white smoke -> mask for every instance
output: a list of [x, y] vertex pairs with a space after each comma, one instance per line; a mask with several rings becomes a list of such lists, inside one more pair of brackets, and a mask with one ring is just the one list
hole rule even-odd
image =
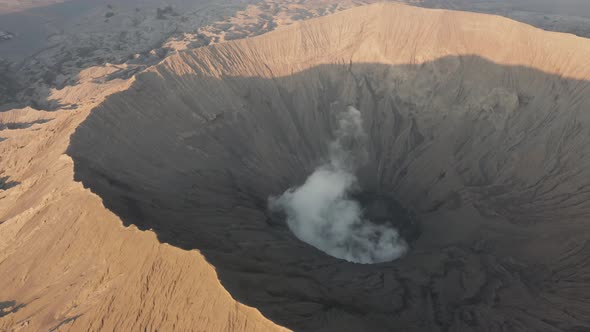
[[329, 162], [319, 167], [310, 175], [302, 186], [288, 189], [281, 196], [269, 198], [269, 207], [271, 211], [283, 211], [287, 218], [288, 226], [297, 237], [332, 256], [352, 262], [368, 264], [395, 260], [406, 252], [407, 246], [396, 230], [390, 226], [375, 224], [363, 217], [363, 210], [359, 203], [351, 198], [350, 194], [359, 189], [354, 171], [368, 159], [365, 147], [366, 135], [363, 130], [361, 112], [353, 107], [349, 107], [338, 115], [338, 127], [335, 140], [329, 145], [330, 157]]

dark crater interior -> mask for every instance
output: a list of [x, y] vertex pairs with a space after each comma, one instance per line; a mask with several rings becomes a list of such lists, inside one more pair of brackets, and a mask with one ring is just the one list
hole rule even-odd
[[362, 190], [352, 194], [351, 198], [359, 202], [363, 211], [363, 217], [378, 225], [389, 225], [398, 231], [402, 238], [411, 244], [417, 240], [420, 234], [420, 225], [415, 213], [405, 208], [397, 201], [387, 193], [377, 192]]
[[[362, 216], [373, 223], [379, 225], [387, 225], [397, 230], [404, 240], [411, 244], [417, 240], [420, 234], [420, 225], [415, 213], [405, 208], [389, 194], [372, 191], [362, 190], [352, 192], [347, 197], [359, 203], [362, 208]], [[267, 209], [266, 214], [267, 222], [271, 225], [281, 225], [286, 226], [286, 216], [284, 211], [275, 211]]]
[[[112, 96], [94, 111], [74, 134], [68, 153], [75, 160], [75, 178], [102, 198], [106, 206], [120, 216], [125, 224], [153, 230], [161, 241], [185, 249], [199, 249], [214, 266], [223, 285], [238, 300], [257, 309], [274, 322], [299, 331], [589, 331], [590, 306], [587, 298], [590, 260], [586, 219], [589, 212], [587, 154], [589, 84], [526, 68], [499, 65], [475, 56], [449, 57], [418, 65], [347, 64], [317, 66], [288, 76], [267, 78], [224, 75], [213, 77], [187, 53], [185, 63], [199, 74], [178, 74], [166, 63], [138, 76], [131, 89]], [[404, 215], [401, 231], [413, 247], [402, 259], [382, 264], [362, 265], [335, 259], [297, 239], [284, 223], [267, 216], [267, 198], [302, 182], [327, 157], [327, 146], [336, 125], [330, 111], [340, 105], [353, 105], [361, 111], [368, 138], [369, 162], [358, 174], [363, 192], [356, 194], [374, 220], [385, 220], [387, 215]]]

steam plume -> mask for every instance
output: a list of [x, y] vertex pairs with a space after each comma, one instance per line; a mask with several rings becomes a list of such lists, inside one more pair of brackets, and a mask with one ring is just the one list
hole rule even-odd
[[405, 253], [407, 246], [396, 230], [390, 226], [376, 224], [363, 217], [363, 210], [359, 203], [351, 198], [350, 194], [359, 188], [354, 172], [368, 159], [365, 147], [366, 135], [363, 129], [360, 110], [349, 107], [338, 115], [338, 126], [335, 140], [329, 144], [329, 162], [320, 166], [310, 175], [302, 186], [288, 189], [281, 196], [269, 198], [269, 208], [273, 211], [283, 211], [287, 218], [288, 226], [297, 237], [332, 256], [352, 262], [369, 264], [395, 260]]

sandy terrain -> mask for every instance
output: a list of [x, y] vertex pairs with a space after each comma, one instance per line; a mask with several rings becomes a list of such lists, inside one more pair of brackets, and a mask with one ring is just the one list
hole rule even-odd
[[[100, 199], [73, 180], [72, 161], [64, 152], [69, 144], [69, 136], [94, 107], [107, 95], [126, 89], [132, 81], [112, 80], [107, 84], [95, 83], [95, 79], [116, 71], [114, 67], [88, 70], [80, 74], [80, 85], [53, 92], [55, 97], [80, 106], [75, 110], [58, 110], [54, 112], [42, 112], [28, 108], [0, 113], [0, 155], [2, 187], [0, 191], [0, 267], [4, 276], [0, 281], [0, 331], [87, 330], [169, 330], [196, 327], [208, 331], [272, 330], [276, 329], [256, 311], [235, 302], [219, 283], [214, 270], [197, 251], [185, 251], [159, 243], [153, 233], [139, 231], [135, 228], [122, 228], [120, 219], [104, 207]], [[36, 257], [40, 250], [55, 258]], [[92, 317], [108, 317], [108, 321]], [[154, 286], [170, 283], [164, 288]], [[10, 275], [3, 272], [11, 269]], [[80, 323], [83, 327], [71, 325]]]
[[50, 109], [56, 107], [47, 97], [47, 89], [75, 84], [79, 70], [107, 63], [121, 65], [122, 75], [129, 75], [156, 63], [169, 53], [180, 49], [193, 48], [234, 39], [258, 35], [302, 19], [325, 15], [351, 7], [373, 2], [375, 0], [353, 1], [310, 1], [304, 5], [290, 1], [213, 1], [207, 0], [199, 1], [177, 0], [165, 3], [155, 0], [146, 1], [130, 0], [113, 4], [106, 0], [94, 1], [74, 0], [49, 6], [27, 9], [16, 13], [0, 14], [0, 31], [11, 35], [11, 39], [0, 43], [0, 74], [5, 79], [0, 82], [0, 110], [20, 106], [32, 106], [37, 108]]
[[[377, 3], [282, 27], [265, 35], [219, 43], [274, 28], [263, 15], [268, 9], [249, 6], [224, 20], [230, 24], [214, 23], [165, 42], [186, 50], [165, 57], [147, 52], [132, 62], [80, 69], [58, 90], [38, 82], [37, 101], [52, 105], [52, 113], [23, 107], [0, 114], [0, 330], [169, 330], [250, 331], [290, 329], [316, 331], [402, 330], [407, 331], [583, 331], [590, 328], [587, 204], [590, 88], [590, 40], [575, 36], [545, 31], [501, 17]], [[332, 126], [329, 109], [351, 103], [361, 110], [371, 139], [370, 165], [361, 175], [363, 184], [389, 191], [420, 216], [423, 235], [404, 259], [392, 263], [364, 266], [336, 260], [296, 240], [286, 227], [266, 222], [265, 199], [304, 179], [322, 157]], [[271, 21], [291, 23], [297, 6], [279, 7]], [[233, 19], [263, 26], [247, 30]]]
[[[168, 53], [188, 48], [194, 48], [230, 40], [255, 36], [304, 19], [321, 16], [352, 7], [374, 2], [375, 0], [320, 1], [260, 0], [223, 0], [219, 1], [203, 0], [199, 1], [179, 0], [164, 2], [157, 0], [126, 0], [115, 3], [105, 0], [80, 0], [56, 1], [7, 1], [0, 3], [5, 9], [4, 15], [0, 8], [0, 97], [0, 111], [13, 107], [32, 106], [36, 108], [51, 109], [58, 106], [47, 100], [47, 89], [75, 84], [79, 70], [107, 63], [122, 65], [123, 76], [138, 71], [158, 62]], [[407, 3], [426, 7], [473, 11], [501, 15], [548, 30], [572, 33], [582, 36], [590, 36], [590, 7], [587, 3], [576, 0], [560, 1], [558, 6], [548, 1], [519, 0], [515, 1], [431, 0], [417, 1], [408, 0]]]
[[11, 0], [0, 0], [0, 14], [4, 13], [17, 12], [37, 7], [43, 7], [61, 3], [65, 0], [17, 0], [19, 1]]
[[590, 37], [590, 2], [583, 0], [564, 0], [560, 1], [540, 0], [513, 0], [509, 1], [503, 0], [482, 1], [466, 0], [410, 0], [404, 2], [426, 7], [431, 8], [441, 8], [486, 13], [504, 16], [519, 21], [547, 30], [571, 33], [585, 37]]

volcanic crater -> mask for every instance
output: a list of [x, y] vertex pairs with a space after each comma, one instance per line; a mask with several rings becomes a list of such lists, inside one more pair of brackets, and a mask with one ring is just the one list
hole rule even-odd
[[[494, 330], [581, 331], [590, 327], [590, 304], [578, 294], [588, 294], [588, 228], [589, 148], [590, 71], [585, 60], [590, 54], [590, 41], [572, 36], [556, 39], [553, 34], [502, 18], [380, 3], [305, 22], [261, 36], [178, 53], [135, 77], [130, 89], [111, 96], [93, 111], [72, 137], [68, 153], [74, 160], [75, 178], [93, 191], [126, 224], [155, 232], [160, 241], [186, 250], [198, 249], [215, 268], [224, 287], [239, 301], [256, 308], [269, 319], [290, 329], [308, 331], [441, 331]], [[411, 242], [411, 249], [396, 261], [370, 265], [356, 264], [332, 257], [294, 237], [286, 224], [268, 217], [268, 198], [302, 183], [325, 159], [336, 127], [333, 112], [350, 105], [360, 110], [367, 135], [367, 162], [356, 174], [363, 191], [357, 197], [376, 220], [384, 213], [414, 218], [410, 228], [401, 227], [400, 233]], [[568, 54], [567, 50], [574, 43], [582, 51]]]

